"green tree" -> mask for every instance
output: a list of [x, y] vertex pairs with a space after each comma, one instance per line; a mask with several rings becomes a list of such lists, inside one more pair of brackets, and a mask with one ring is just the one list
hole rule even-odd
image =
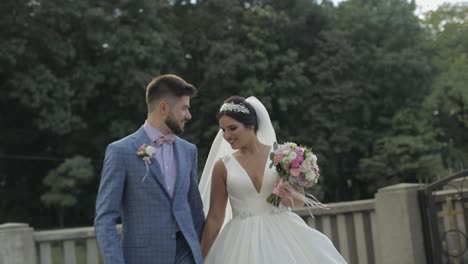
[[445, 171], [442, 155], [442, 144], [436, 140], [441, 132], [433, 127], [434, 119], [433, 113], [422, 107], [414, 107], [399, 111], [392, 121], [392, 130], [388, 132], [388, 135], [378, 139], [375, 144], [374, 155], [360, 160], [360, 166], [361, 172], [359, 176], [361, 180], [365, 180], [367, 183], [368, 192], [373, 193], [380, 187], [403, 182], [410, 182], [429, 183], [441, 177]]
[[[8, 213], [0, 215], [0, 221], [29, 219], [13, 206], [15, 200], [27, 206], [26, 211], [39, 216], [35, 220], [39, 226], [53, 224], [52, 220], [47, 220], [39, 202], [28, 203], [43, 192], [40, 182], [46, 173], [68, 157], [79, 155], [93, 159], [97, 170], [101, 166], [104, 148], [108, 143], [137, 129], [145, 117], [144, 88], [151, 78], [161, 72], [174, 71], [185, 63], [179, 44], [177, 31], [167, 25], [172, 19], [171, 6], [163, 1], [100, 2], [88, 1], [2, 1], [2, 18], [0, 24], [2, 41], [0, 51], [0, 97], [1, 123], [14, 124], [2, 133], [0, 152], [2, 156], [0, 173], [3, 184], [0, 192], [1, 210]], [[90, 197], [86, 215], [92, 215], [93, 203]], [[96, 193], [98, 180], [96, 177], [92, 186], [89, 193]], [[92, 217], [81, 221], [92, 222]]]
[[431, 59], [434, 66], [434, 81], [432, 87], [432, 92], [426, 101], [427, 108], [430, 108], [436, 118], [436, 122], [433, 126], [441, 131], [440, 135], [438, 139], [444, 146], [442, 151], [444, 158], [444, 164], [447, 169], [447, 175], [456, 172], [465, 168], [468, 161], [468, 147], [465, 143], [467, 139], [468, 127], [468, 89], [467, 84], [468, 78], [466, 74], [468, 70], [468, 22], [466, 15], [468, 11], [467, 5], [451, 5], [447, 4], [434, 11], [427, 13], [422, 22], [426, 30], [424, 46], [428, 55]]
[[41, 202], [47, 206], [53, 206], [57, 208], [57, 213], [59, 220], [60, 226], [63, 227], [65, 222], [65, 208], [75, 207], [82, 196], [82, 194], [88, 194], [81, 189], [95, 177], [94, 168], [91, 163], [91, 159], [78, 156], [66, 160], [56, 168], [49, 172], [43, 180], [43, 184], [46, 186], [47, 190], [41, 197]]
[[[147, 0], [123, 1], [20, 1], [6, 0], [1, 2], [0, 37], [0, 122], [10, 125], [0, 133], [0, 221], [29, 221], [31, 215], [36, 216], [33, 225], [39, 227], [54, 226], [56, 219], [47, 218], [47, 209], [36, 198], [51, 190], [42, 183], [48, 173], [69, 162], [64, 160], [78, 155], [90, 160], [95, 173], [100, 170], [106, 144], [137, 130], [145, 119], [144, 87], [156, 75], [169, 72], [178, 74], [199, 88], [199, 96], [192, 100], [193, 118], [183, 136], [198, 145], [201, 170], [218, 126], [215, 117], [222, 100], [233, 94], [257, 96], [269, 110], [280, 142], [291, 141], [310, 146], [318, 156], [322, 173], [321, 184], [325, 202], [372, 197], [375, 189], [396, 181], [425, 181], [440, 174], [441, 164], [453, 171], [466, 165], [466, 94], [467, 32], [463, 8], [444, 7], [420, 20], [414, 14], [415, 3], [402, 0], [348, 0], [336, 7], [329, 1], [288, 0], [276, 1], [157, 1]], [[91, 224], [98, 178], [93, 176], [88, 183], [82, 185], [79, 204], [68, 210], [65, 225]], [[68, 216], [81, 212], [78, 218]]]

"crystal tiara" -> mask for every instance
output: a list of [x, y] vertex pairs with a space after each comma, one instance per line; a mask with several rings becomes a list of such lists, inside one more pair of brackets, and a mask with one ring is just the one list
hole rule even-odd
[[226, 111], [239, 112], [247, 114], [250, 114], [250, 112], [248, 108], [244, 105], [242, 104], [228, 103], [224, 103], [220, 108], [219, 112]]

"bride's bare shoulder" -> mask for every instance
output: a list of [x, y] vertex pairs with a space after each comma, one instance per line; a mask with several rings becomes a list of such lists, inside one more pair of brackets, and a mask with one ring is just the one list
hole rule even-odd
[[216, 161], [214, 165], [212, 175], [213, 173], [213, 178], [222, 177], [220, 178], [226, 179], [227, 172], [225, 164], [224, 157]]

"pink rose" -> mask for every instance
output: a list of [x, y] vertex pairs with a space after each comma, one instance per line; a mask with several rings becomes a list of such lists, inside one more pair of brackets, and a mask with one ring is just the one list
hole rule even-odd
[[298, 156], [302, 155], [303, 151], [304, 150], [300, 148], [296, 148], [295, 151]]
[[301, 164], [299, 160], [297, 158], [293, 160], [292, 160], [290, 164], [290, 166], [292, 169], [296, 169], [300, 167]]
[[301, 172], [299, 168], [293, 168], [291, 169], [290, 170], [290, 174], [294, 177], [298, 177], [300, 175], [300, 171]]
[[300, 155], [296, 158], [301, 164], [304, 160], [304, 157], [302, 154]]
[[282, 155], [284, 153], [283, 149], [278, 149], [273, 153], [276, 155]]
[[313, 166], [313, 167], [315, 174], [319, 175], [320, 170], [318, 166], [316, 165]]
[[283, 154], [276, 154], [273, 159], [274, 164], [275, 166], [280, 162], [283, 157]]
[[299, 185], [304, 187], [308, 186], [309, 182], [301, 175], [301, 176], [297, 178], [297, 180], [299, 184]]

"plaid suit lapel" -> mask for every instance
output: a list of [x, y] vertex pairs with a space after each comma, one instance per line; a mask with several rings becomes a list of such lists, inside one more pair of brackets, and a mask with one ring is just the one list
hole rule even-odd
[[[151, 164], [148, 165], [149, 171], [148, 173], [152, 175], [156, 180], [160, 186], [164, 191], [164, 192], [170, 200], [171, 198], [169, 194], [168, 194], [166, 189], [165, 186], [165, 180], [162, 175], [163, 175], [160, 167], [158, 162], [154, 156], [151, 159]], [[152, 145], [151, 141], [146, 134], [142, 126], [135, 134], [135, 142], [134, 140], [135, 154], [139, 146], [144, 144], [148, 145]], [[143, 160], [142, 162], [142, 166], [146, 166]]]

